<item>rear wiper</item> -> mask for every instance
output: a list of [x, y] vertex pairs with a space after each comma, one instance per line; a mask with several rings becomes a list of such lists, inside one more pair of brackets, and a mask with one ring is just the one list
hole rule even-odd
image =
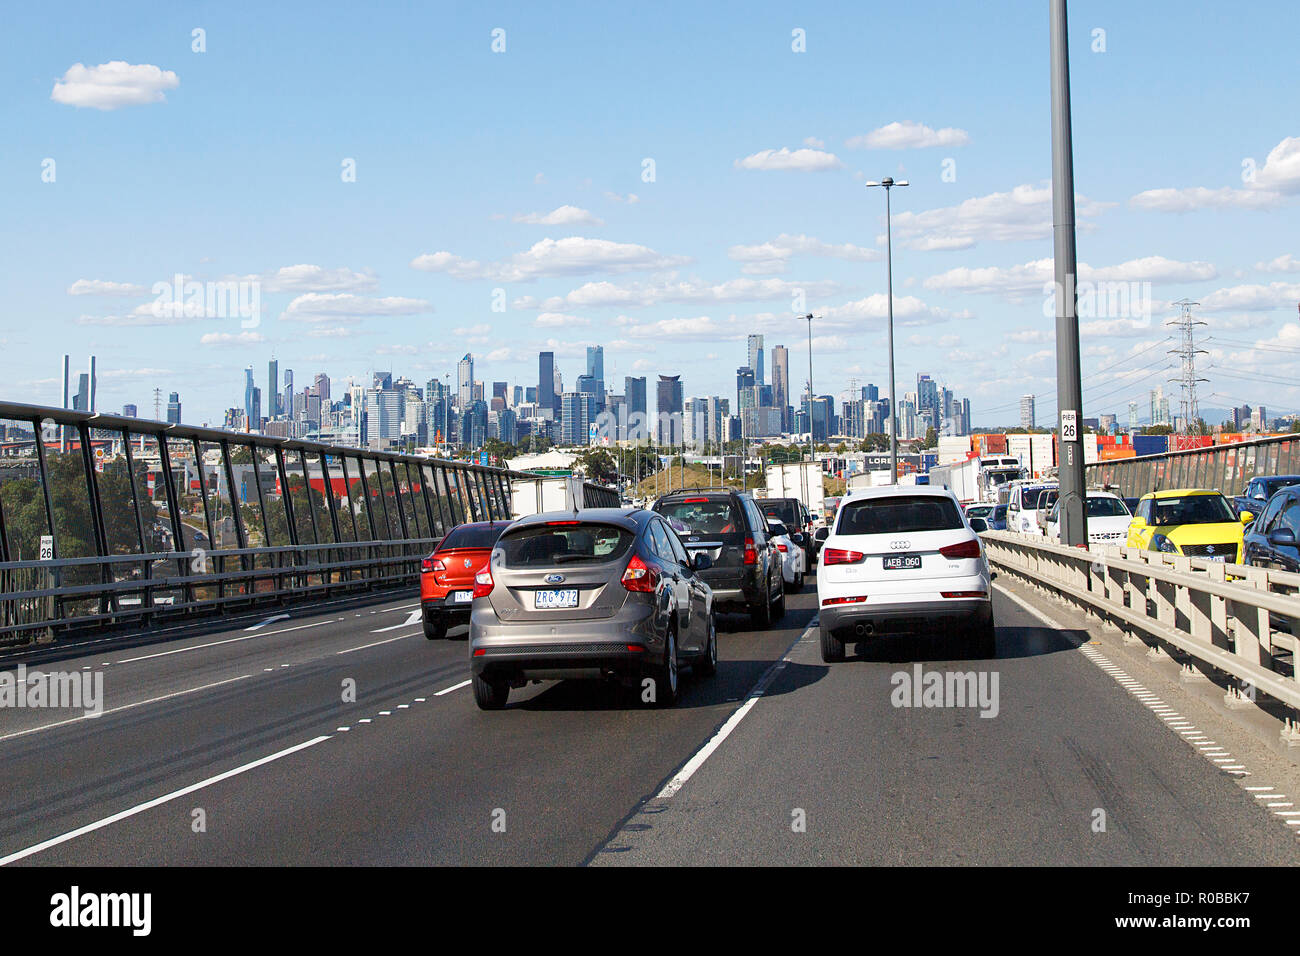
[[555, 556], [553, 558], [554, 563], [566, 563], [576, 561], [589, 560], [594, 556], [578, 554], [564, 554]]

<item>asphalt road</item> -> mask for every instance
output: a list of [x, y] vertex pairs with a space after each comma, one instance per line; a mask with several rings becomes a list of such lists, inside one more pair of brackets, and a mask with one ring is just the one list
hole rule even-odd
[[[722, 618], [719, 673], [709, 681], [686, 674], [683, 698], [674, 709], [654, 710], [618, 688], [573, 682], [539, 684], [513, 693], [505, 711], [483, 714], [472, 703], [464, 640], [426, 641], [412, 618], [414, 598], [279, 620], [157, 644], [79, 656], [47, 667], [104, 674], [105, 714], [91, 720], [58, 711], [0, 710], [0, 770], [7, 812], [0, 819], [0, 860], [11, 865], [891, 863], [895, 864], [1300, 864], [1296, 838], [1280, 821], [1259, 809], [1241, 780], [1207, 762], [1080, 651], [1077, 643], [998, 595], [998, 660], [964, 661], [940, 642], [920, 650], [922, 671], [970, 671], [998, 677], [997, 716], [982, 718], [978, 707], [896, 707], [893, 674], [914, 672], [918, 648], [899, 639], [878, 642], [869, 655], [828, 667], [819, 660], [811, 583], [778, 626], [756, 634], [743, 617]], [[1106, 811], [1106, 832], [1093, 832], [1098, 808]], [[724, 726], [726, 738], [697, 756]]]

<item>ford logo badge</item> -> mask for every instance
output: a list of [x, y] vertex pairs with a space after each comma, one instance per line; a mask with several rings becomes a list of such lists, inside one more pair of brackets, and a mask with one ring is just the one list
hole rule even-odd
[[689, 538], [690, 541], [697, 541], [701, 538], [697, 535], [691, 535]]
[[546, 576], [545, 581], [550, 584], [555, 584], [562, 583], [565, 579], [564, 574], [551, 574]]

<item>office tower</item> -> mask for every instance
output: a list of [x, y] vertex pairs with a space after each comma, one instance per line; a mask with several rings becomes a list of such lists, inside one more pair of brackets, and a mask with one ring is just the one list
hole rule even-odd
[[[403, 420], [403, 391], [391, 388], [371, 388], [365, 392], [365, 412], [363, 441], [370, 448], [385, 448], [389, 444], [400, 439]], [[309, 407], [305, 412], [310, 415]]]
[[136, 404], [124, 404], [122, 413], [123, 417], [129, 417], [133, 418], [138, 417], [138, 409]]
[[554, 353], [549, 351], [539, 352], [539, 373], [536, 400], [542, 412], [543, 417], [553, 420], [556, 406], [554, 387], [555, 378]]
[[182, 408], [178, 392], [171, 392], [167, 406], [167, 422], [171, 424], [180, 424]]
[[486, 396], [483, 382], [477, 380], [472, 383], [471, 396], [471, 402], [477, 402], [482, 401], [486, 403]]
[[88, 387], [88, 401], [85, 407], [92, 413], [96, 411], [96, 390], [97, 386], [96, 363], [96, 356], [90, 356]]
[[331, 399], [330, 386], [330, 380], [328, 375], [324, 373], [319, 373], [314, 377], [313, 391], [320, 399], [323, 405], [328, 405]]
[[280, 412], [283, 416], [292, 417], [293, 413], [293, 403], [294, 377], [292, 369], [286, 369], [284, 373], [284, 386], [280, 398]]
[[255, 396], [255, 392], [258, 391], [254, 380], [254, 369], [252, 365], [245, 368], [246, 380], [245, 387], [244, 408], [245, 418], [251, 428], [257, 420], [253, 413], [253, 408]]
[[1099, 416], [1099, 430], [1106, 434], [1114, 434], [1117, 423], [1117, 416], [1113, 414], [1103, 414]]
[[457, 402], [462, 411], [469, 409], [474, 401], [474, 362], [472, 353], [466, 353], [458, 363], [457, 370]]
[[587, 355], [587, 375], [591, 376], [596, 385], [594, 394], [598, 395], [598, 405], [603, 405], [606, 390], [605, 386], [603, 346], [588, 346], [586, 351]]
[[525, 399], [525, 391], [523, 386], [516, 385], [512, 387], [510, 407], [515, 408], [524, 403]]
[[629, 417], [634, 414], [646, 415], [647, 411], [647, 377], [625, 377], [625, 389], [624, 393]]
[[373, 387], [379, 389], [392, 389], [392, 374], [389, 370], [388, 372], [375, 372], [373, 376]]
[[730, 408], [729, 399], [712, 396], [706, 400], [705, 415], [706, 419], [705, 440], [711, 443], [721, 442], [727, 440], [727, 424], [730, 418]]
[[754, 374], [754, 384], [759, 385], [765, 384], [764, 369], [764, 336], [760, 334], [750, 334], [748, 338], [748, 367], [752, 369]]
[[972, 430], [971, 415], [971, 407], [969, 398], [963, 398], [961, 401], [961, 429], [958, 434], [962, 435], [966, 435], [970, 434]]
[[789, 368], [788, 349], [782, 345], [778, 345], [773, 348], [771, 356], [772, 385], [772, 404], [780, 410], [782, 418], [782, 431], [789, 427]]
[[744, 366], [737, 369], [736, 376], [737, 400], [737, 410], [742, 413], [745, 408], [752, 407], [755, 403], [754, 387], [756, 382], [754, 370], [749, 366]]
[[266, 393], [267, 403], [266, 412], [268, 418], [274, 418], [281, 413], [279, 405], [280, 388], [279, 384], [278, 361], [272, 358], [268, 363], [268, 388]]
[[1136, 401], [1130, 401], [1128, 407], [1128, 429], [1130, 432], [1138, 430], [1138, 405]]
[[458, 441], [462, 448], [476, 449], [481, 448], [487, 437], [488, 409], [485, 401], [480, 400], [471, 402], [467, 409], [462, 410], [458, 417], [459, 423]]
[[[940, 412], [940, 405], [937, 384], [928, 374], [917, 374], [917, 389], [916, 406], [918, 413]], [[929, 416], [932, 422], [937, 415]]]
[[568, 446], [588, 445], [590, 436], [590, 427], [594, 419], [595, 411], [594, 396], [587, 392], [568, 392], [561, 396], [561, 417], [560, 444]]
[[680, 444], [682, 439], [681, 426], [681, 415], [683, 408], [683, 387], [679, 375], [670, 376], [660, 374], [657, 386], [657, 408], [658, 426], [656, 432], [658, 443], [662, 445]]
[[539, 404], [538, 399], [538, 390], [537, 386], [526, 386], [524, 389], [524, 396], [523, 400], [525, 404], [531, 404], [535, 405]]
[[861, 396], [864, 400], [877, 403], [880, 399], [879, 389], [875, 384], [868, 383], [866, 386], [862, 387]]
[[490, 404], [490, 410], [501, 411], [507, 406], [508, 383], [503, 381], [495, 381], [492, 385], [492, 400]]
[[692, 398], [684, 401], [683, 408], [682, 431], [683, 443], [693, 445], [698, 445], [703, 443], [706, 430], [705, 416], [706, 404], [706, 398]]
[[1035, 396], [1031, 394], [1024, 394], [1020, 400], [1020, 426], [1027, 430], [1031, 430], [1036, 426], [1035, 403]]

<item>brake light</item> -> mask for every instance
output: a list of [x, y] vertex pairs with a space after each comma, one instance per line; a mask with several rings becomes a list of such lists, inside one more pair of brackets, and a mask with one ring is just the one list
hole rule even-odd
[[970, 539], [960, 543], [940, 548], [939, 551], [940, 555], [948, 559], [960, 559], [979, 558], [981, 553], [978, 539]]
[[867, 595], [844, 597], [830, 598], [823, 601], [821, 606], [838, 605], [863, 602], [867, 600]]
[[559, 521], [551, 521], [545, 522], [546, 526], [572, 526], [580, 524], [580, 522], [576, 520], [563, 520]]
[[744, 565], [753, 565], [757, 563], [757, 554], [753, 537], [746, 537], [744, 544]]
[[421, 566], [421, 573], [428, 573], [433, 571], [433, 563], [431, 559], [426, 557], [427, 558], [422, 559]]
[[987, 593], [983, 591], [957, 591], [955, 592], [941, 592], [942, 597], [947, 598], [978, 598], [982, 599], [987, 597]]
[[627, 591], [652, 593], [657, 589], [658, 579], [658, 574], [653, 568], [646, 565], [638, 555], [634, 554], [628, 564], [622, 577], [621, 582]]
[[784, 553], [788, 553], [788, 547], [784, 544], [778, 542], [777, 547], [779, 552]]
[[682, 503], [707, 503], [708, 499], [704, 497], [692, 497], [683, 499]]
[[822, 564], [826, 566], [841, 564], [852, 564], [860, 562], [865, 558], [865, 553], [835, 548], [824, 548], [821, 557]]
[[494, 588], [494, 583], [490, 568], [489, 566], [475, 575], [475, 584], [472, 597], [476, 598], [488, 596]]

